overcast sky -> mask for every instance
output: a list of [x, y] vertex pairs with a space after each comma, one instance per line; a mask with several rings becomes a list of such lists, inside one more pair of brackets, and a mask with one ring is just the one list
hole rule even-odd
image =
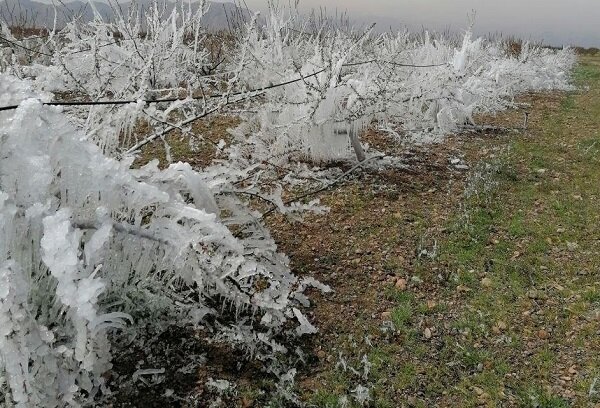
[[[475, 29], [478, 34], [484, 34], [490, 32], [499, 32], [516, 35], [526, 39], [543, 40], [554, 45], [571, 44], [600, 47], [600, 0], [328, 0], [324, 1], [310, 0], [300, 0], [300, 6], [304, 9], [327, 7], [328, 12], [347, 11], [350, 16], [362, 22], [376, 21], [380, 29], [385, 29], [392, 25], [399, 27], [403, 25], [413, 29], [423, 26], [439, 31], [448, 28], [458, 31], [467, 27], [467, 15], [474, 9], [477, 13]], [[267, 0], [245, 0], [251, 9], [265, 9]], [[284, 0], [280, 3], [287, 4], [288, 0]]]

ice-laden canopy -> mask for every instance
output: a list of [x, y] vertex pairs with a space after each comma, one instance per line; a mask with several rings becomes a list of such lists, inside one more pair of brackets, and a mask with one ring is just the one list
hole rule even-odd
[[[110, 369], [110, 343], [124, 325], [156, 322], [160, 318], [198, 324], [208, 315], [213, 316], [215, 337], [242, 346], [256, 358], [269, 359], [286, 349], [272, 340], [274, 335], [281, 335], [286, 321], [291, 318], [300, 325], [286, 325], [289, 335], [297, 335], [316, 330], [293, 304], [308, 302], [301, 293], [307, 285], [319, 285], [311, 280], [299, 281], [290, 272], [287, 258], [278, 252], [272, 239], [243, 206], [229, 195], [222, 203], [214, 197], [238, 176], [215, 170], [197, 174], [188, 164], [176, 163], [161, 172], [154, 162], [139, 170], [130, 170], [130, 164], [105, 157], [97, 146], [85, 140], [68, 122], [59, 109], [43, 106], [30, 90], [28, 83], [11, 76], [0, 74], [0, 103], [21, 103], [16, 111], [2, 113], [0, 123], [0, 397], [20, 407], [50, 407], [81, 404], [90, 401], [105, 386], [102, 374]], [[237, 226], [235, 237], [225, 223]], [[228, 214], [226, 220], [219, 217], [222, 210]]]
[[[242, 113], [249, 136], [241, 135], [252, 141], [251, 153], [261, 158], [273, 156], [282, 157], [296, 151], [317, 162], [353, 158], [348, 136], [376, 122], [382, 130], [403, 140], [402, 133], [418, 143], [440, 140], [444, 135], [476, 126], [474, 116], [479, 113], [495, 113], [516, 105], [515, 97], [523, 92], [572, 89], [569, 76], [576, 59], [572, 49], [555, 50], [523, 43], [519, 54], [508, 52], [506, 43], [474, 37], [470, 29], [466, 31], [460, 44], [454, 39], [425, 33], [420, 39], [407, 32], [377, 36], [362, 36], [343, 30], [329, 30], [325, 36], [321, 31], [311, 34], [303, 31], [301, 36], [293, 26], [295, 19], [284, 20], [272, 17], [261, 32], [252, 35], [241, 45], [239, 55], [246, 53], [253, 56], [238, 76], [240, 84], [247, 86], [268, 86], [276, 78], [292, 80], [301, 76], [304, 81], [269, 91], [269, 96], [250, 111]], [[233, 60], [229, 69], [240, 62]]]

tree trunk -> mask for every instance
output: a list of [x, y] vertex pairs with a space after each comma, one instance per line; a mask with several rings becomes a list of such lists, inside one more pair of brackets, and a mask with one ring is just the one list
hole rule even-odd
[[359, 139], [359, 133], [358, 128], [351, 123], [349, 123], [348, 128], [350, 141], [355, 153], [357, 158], [359, 162], [363, 162], [366, 158], [366, 156], [362, 146]]

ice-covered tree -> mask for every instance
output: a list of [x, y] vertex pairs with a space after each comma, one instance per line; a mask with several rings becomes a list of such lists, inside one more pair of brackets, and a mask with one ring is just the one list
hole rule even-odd
[[[297, 335], [314, 329], [296, 308], [307, 302], [301, 292], [309, 285], [321, 286], [313, 281], [300, 281], [291, 274], [286, 256], [278, 252], [275, 243], [250, 209], [232, 195], [233, 183], [245, 175], [219, 165], [199, 174], [185, 163], [176, 163], [161, 171], [154, 162], [138, 170], [130, 169], [131, 160], [120, 162], [107, 157], [70, 124], [59, 108], [43, 106], [30, 90], [27, 83], [11, 76], [0, 75], [0, 85], [3, 102], [21, 102], [17, 110], [2, 114], [0, 134], [0, 288], [0, 374], [4, 381], [5, 398], [20, 407], [76, 405], [92, 398], [104, 385], [102, 374], [110, 368], [110, 343], [125, 325], [155, 324], [159, 321], [199, 324], [209, 315], [215, 329], [214, 338], [241, 347], [256, 358], [268, 360], [287, 350], [273, 339], [275, 335]], [[299, 329], [285, 328], [284, 322], [295, 319]]]

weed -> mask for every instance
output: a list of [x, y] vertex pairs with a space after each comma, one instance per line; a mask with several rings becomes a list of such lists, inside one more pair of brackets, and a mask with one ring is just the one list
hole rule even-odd
[[598, 289], [594, 288], [589, 290], [588, 290], [584, 293], [583, 298], [586, 301], [593, 304], [600, 303], [600, 292]]
[[413, 316], [413, 308], [411, 303], [402, 303], [393, 309], [392, 314], [392, 321], [397, 330], [401, 330], [406, 329], [411, 320]]

